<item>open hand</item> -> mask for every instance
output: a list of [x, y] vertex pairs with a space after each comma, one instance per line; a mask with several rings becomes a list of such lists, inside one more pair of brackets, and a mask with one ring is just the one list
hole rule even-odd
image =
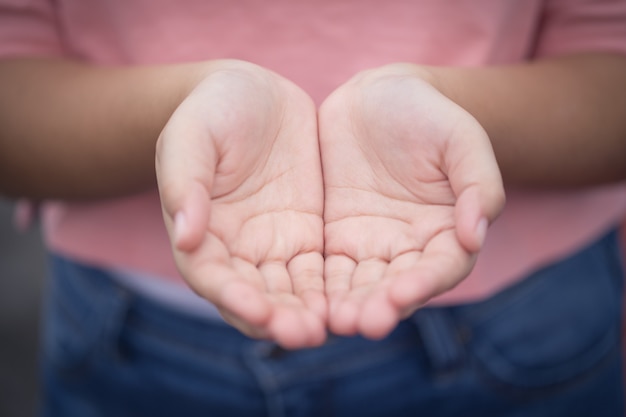
[[192, 289], [216, 305], [225, 319], [244, 333], [257, 338], [271, 338], [289, 349], [319, 345], [325, 340], [327, 307], [323, 279], [323, 193], [315, 106], [307, 95], [295, 85], [273, 73], [251, 64], [229, 61], [213, 70], [178, 107], [161, 134], [157, 149], [157, 175], [166, 226], [171, 239], [177, 267]]
[[333, 332], [346, 335], [360, 333], [371, 338], [383, 338], [404, 318], [435, 296], [453, 287], [469, 274], [484, 238], [488, 224], [497, 216], [504, 204], [504, 194], [500, 175], [488, 137], [477, 121], [468, 113], [444, 96], [415, 72], [412, 66], [399, 64], [361, 73], [338, 89], [323, 103], [319, 113], [319, 132], [325, 191], [325, 284], [330, 308], [329, 325]]

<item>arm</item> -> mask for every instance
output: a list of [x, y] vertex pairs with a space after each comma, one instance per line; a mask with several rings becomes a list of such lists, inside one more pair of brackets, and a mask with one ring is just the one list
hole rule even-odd
[[178, 270], [193, 290], [215, 304], [227, 321], [251, 337], [270, 338], [287, 347], [320, 345], [325, 339], [326, 304], [323, 289], [322, 183], [315, 106], [306, 93], [276, 74], [250, 63], [227, 60], [176, 66], [117, 68], [99, 68], [66, 61], [20, 60], [0, 63], [0, 192], [36, 198], [97, 198], [118, 195], [158, 184], [165, 221]]
[[626, 124], [623, 115], [626, 104], [626, 90], [617, 87], [626, 84], [626, 59], [616, 56], [598, 54], [573, 56], [508, 67], [474, 69], [460, 68], [427, 68], [410, 64], [395, 64], [360, 73], [330, 96], [320, 109], [320, 144], [324, 171], [326, 288], [331, 307], [329, 321], [331, 329], [340, 334], [362, 334], [375, 339], [387, 335], [399, 321], [436, 296], [452, 288], [470, 273], [485, 236], [486, 222], [494, 221], [505, 201], [499, 171], [510, 184], [539, 187], [583, 186], [626, 178]]
[[526, 186], [583, 186], [626, 179], [626, 87], [626, 56], [596, 53], [575, 55], [543, 60], [517, 66], [474, 69], [446, 68], [428, 68], [433, 84], [445, 95], [471, 113], [488, 132], [505, 182]]
[[91, 198], [121, 195], [155, 185], [154, 164], [155, 146], [159, 133], [176, 107], [208, 71], [211, 64], [204, 63], [172, 66], [121, 68], [101, 68], [67, 60], [31, 59], [16, 59], [0, 61], [0, 184], [0, 193], [34, 199], [55, 198]]

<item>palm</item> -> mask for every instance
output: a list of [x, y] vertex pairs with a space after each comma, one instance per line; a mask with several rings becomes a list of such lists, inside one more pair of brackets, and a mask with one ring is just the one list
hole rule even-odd
[[[470, 272], [480, 243], [473, 232], [481, 210], [478, 200], [483, 177], [500, 188], [500, 179], [486, 135], [470, 116], [421, 80], [398, 76], [370, 79], [366, 76], [342, 87], [329, 98], [320, 111], [320, 134], [325, 186], [325, 264], [326, 289], [331, 307], [330, 326], [335, 332], [346, 334], [362, 333], [375, 338], [384, 336], [406, 315], [436, 295], [452, 287]], [[476, 172], [465, 177], [468, 168]], [[502, 204], [492, 198], [494, 207]]]
[[[323, 195], [314, 106], [302, 91], [273, 75], [260, 79], [226, 71], [203, 85], [179, 109], [180, 121], [173, 117], [161, 138], [164, 144], [159, 153], [159, 165], [167, 166], [168, 158], [182, 156], [186, 163], [170, 175], [163, 174], [160, 185], [168, 228], [174, 235], [175, 221], [167, 204], [168, 192], [175, 201], [187, 199], [187, 223], [203, 226], [199, 231], [191, 231], [189, 242], [181, 241], [174, 251], [178, 267], [193, 289], [216, 304], [226, 319], [244, 332], [256, 337], [271, 337], [289, 348], [319, 344], [323, 341], [326, 306], [323, 290], [323, 222], [322, 217]], [[191, 183], [184, 185], [187, 192], [180, 194], [180, 170], [190, 170]], [[189, 137], [190, 145], [180, 143], [189, 129], [201, 134]], [[176, 149], [170, 153], [165, 148]]]

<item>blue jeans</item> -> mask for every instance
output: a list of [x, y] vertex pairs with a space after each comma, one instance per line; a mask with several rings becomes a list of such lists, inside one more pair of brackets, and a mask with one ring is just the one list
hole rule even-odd
[[537, 271], [523, 281], [483, 302], [440, 308], [425, 308], [401, 323], [388, 338], [376, 342], [359, 338], [331, 337], [323, 347], [288, 352], [270, 342], [251, 340], [225, 324], [193, 318], [168, 310], [119, 286], [106, 272], [53, 256], [42, 357], [43, 381], [42, 415], [59, 417], [286, 416], [477, 416], [586, 417], [623, 416], [623, 393], [620, 348], [622, 269], [616, 234], [612, 232], [588, 248], [560, 262]]

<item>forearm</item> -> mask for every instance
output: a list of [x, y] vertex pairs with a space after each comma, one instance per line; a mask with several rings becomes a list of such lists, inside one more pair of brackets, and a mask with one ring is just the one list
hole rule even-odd
[[25, 59], [0, 62], [0, 180], [0, 193], [36, 199], [51, 198], [96, 198], [123, 195], [155, 185], [154, 163], [155, 144], [161, 130], [174, 110], [207, 70], [205, 64], [153, 67], [115, 68], [96, 67], [64, 60]]
[[588, 54], [534, 62], [517, 66], [469, 69], [459, 68], [430, 68], [436, 85], [443, 93], [470, 112], [485, 128], [492, 142], [505, 182], [525, 186], [583, 186], [626, 179], [626, 73], [626, 57], [606, 54]]

